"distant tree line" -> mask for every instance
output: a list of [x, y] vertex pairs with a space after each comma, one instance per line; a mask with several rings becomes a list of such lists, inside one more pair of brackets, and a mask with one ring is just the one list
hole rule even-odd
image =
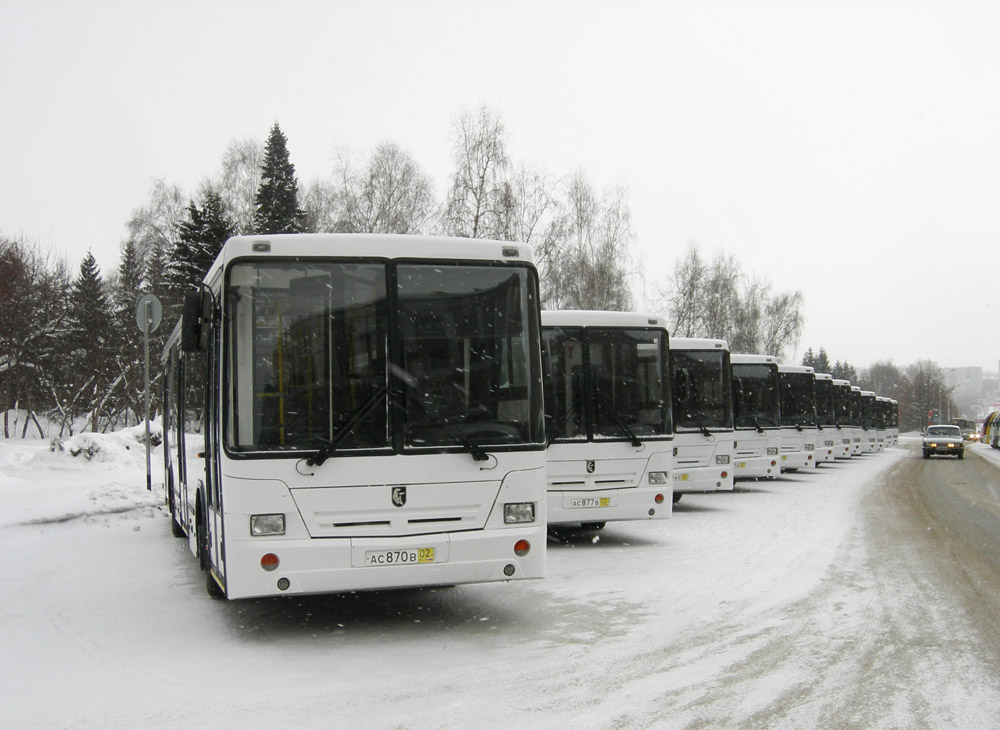
[[[23, 436], [30, 430], [44, 436], [43, 419], [63, 435], [81, 428], [107, 430], [139, 422], [143, 398], [142, 339], [133, 315], [138, 299], [149, 292], [163, 303], [163, 325], [152, 335], [151, 352], [157, 355], [178, 316], [184, 292], [196, 287], [227, 238], [233, 235], [309, 232], [420, 233], [520, 241], [532, 244], [540, 276], [542, 307], [625, 310], [635, 308], [630, 283], [637, 270], [632, 256], [635, 237], [625, 186], [595, 187], [581, 170], [559, 177], [512, 160], [501, 115], [484, 107], [458, 114], [451, 129], [452, 167], [443, 200], [435, 199], [433, 182], [410, 155], [393, 142], [380, 142], [368, 156], [338, 158], [331, 174], [300, 190], [285, 136], [276, 122], [264, 143], [251, 139], [234, 140], [223, 153], [220, 168], [190, 196], [162, 179], [153, 182], [146, 201], [129, 216], [117, 269], [105, 276], [89, 251], [75, 271], [28, 240], [0, 236], [0, 404], [4, 412], [4, 437]], [[705, 266], [693, 245], [675, 276], [674, 291], [662, 294], [676, 320], [676, 334], [727, 337], [735, 350], [779, 352], [796, 342], [802, 327], [801, 293], [773, 293], [766, 282], [745, 279], [731, 256]], [[159, 411], [159, 381], [154, 383], [154, 412]]]
[[835, 378], [848, 380], [862, 389], [896, 400], [899, 404], [900, 428], [905, 431], [922, 430], [928, 423], [928, 413], [936, 412], [940, 420], [944, 421], [946, 415], [955, 412], [952, 389], [946, 385], [943, 371], [931, 360], [921, 360], [902, 370], [890, 361], [878, 361], [859, 372], [850, 363], [837, 361], [832, 367], [825, 349], [821, 347], [817, 354], [809, 347], [802, 360], [802, 364], [813, 367], [816, 372], [829, 373]]

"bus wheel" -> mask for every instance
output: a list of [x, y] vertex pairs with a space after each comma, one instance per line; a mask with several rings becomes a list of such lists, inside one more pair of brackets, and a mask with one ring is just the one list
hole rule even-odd
[[216, 599], [222, 599], [226, 597], [223, 590], [215, 579], [210, 570], [206, 576], [206, 591], [211, 598]]
[[186, 533], [177, 520], [173, 512], [171, 512], [171, 533], [173, 537], [177, 538], [181, 538], [186, 537]]
[[682, 495], [682, 493], [674, 492], [672, 498], [673, 504], [677, 504], [681, 499]]
[[206, 520], [203, 504], [199, 496], [197, 501], [196, 516], [196, 538], [198, 550], [199, 563], [201, 570], [208, 570], [210, 565], [208, 540]]
[[172, 484], [171, 483], [169, 494], [169, 503], [171, 523], [171, 535], [176, 538], [181, 538], [186, 536], [186, 532], [177, 520], [176, 513], [176, 506], [174, 492]]
[[604, 522], [589, 522], [585, 523], [581, 523], [581, 527], [585, 530], [601, 530], [605, 527], [606, 523]]

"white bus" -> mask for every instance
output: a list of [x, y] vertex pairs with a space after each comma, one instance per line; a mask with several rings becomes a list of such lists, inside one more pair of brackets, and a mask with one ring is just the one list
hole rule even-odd
[[889, 427], [891, 403], [890, 399], [884, 396], [880, 396], [876, 395], [875, 408], [875, 424], [877, 444], [878, 451], [883, 451], [890, 445], [889, 440]]
[[[209, 593], [230, 598], [469, 583], [543, 577], [545, 564], [545, 444], [537, 277], [528, 245], [428, 237], [305, 234], [231, 238], [224, 246], [198, 291], [186, 297], [184, 315], [165, 347], [165, 486], [175, 534], [185, 538], [206, 571]], [[193, 413], [201, 420], [204, 439], [186, 433], [184, 417]]]
[[898, 413], [899, 409], [899, 405], [897, 399], [890, 399], [889, 418], [887, 432], [887, 445], [894, 446], [898, 445], [899, 427]]
[[837, 444], [837, 424], [834, 410], [833, 393], [833, 380], [832, 375], [824, 373], [814, 373], [816, 392], [816, 425], [818, 430], [815, 460], [817, 464], [835, 461], [836, 455], [835, 451]]
[[726, 340], [693, 338], [670, 338], [670, 353], [671, 392], [674, 429], [674, 502], [678, 501], [683, 493], [732, 490], [734, 481], [733, 469], [734, 436], [730, 358]]
[[734, 442], [734, 479], [775, 478], [780, 474], [781, 423], [780, 418], [778, 359], [769, 355], [731, 354], [735, 437]]
[[863, 453], [867, 453], [867, 436], [863, 424], [863, 408], [860, 387], [851, 385], [851, 398], [852, 420], [854, 435], [854, 455], [859, 455]]
[[780, 400], [782, 427], [781, 454], [781, 471], [791, 471], [816, 466], [815, 455], [817, 436], [815, 398], [815, 380], [813, 367], [779, 363]]
[[835, 440], [835, 455], [837, 459], [851, 459], [854, 454], [854, 430], [851, 411], [851, 387], [849, 381], [842, 379], [832, 379], [836, 435]]
[[876, 395], [873, 391], [860, 390], [862, 425], [862, 453], [877, 453], [879, 449], [877, 437], [877, 430], [875, 409]]
[[545, 389], [546, 430], [550, 442], [547, 451], [548, 525], [576, 523], [587, 529], [602, 529], [607, 521], [665, 518], [671, 516], [673, 439], [668, 380], [668, 333], [659, 317], [636, 313], [589, 311], [542, 311], [542, 354]]

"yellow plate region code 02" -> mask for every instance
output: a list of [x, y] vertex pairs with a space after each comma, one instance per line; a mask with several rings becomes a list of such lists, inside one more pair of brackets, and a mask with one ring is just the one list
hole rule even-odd
[[365, 551], [365, 565], [370, 566], [380, 566], [435, 563], [435, 547], [422, 547], [400, 550]]
[[612, 504], [610, 497], [578, 497], [568, 499], [568, 508], [597, 508], [610, 507]]

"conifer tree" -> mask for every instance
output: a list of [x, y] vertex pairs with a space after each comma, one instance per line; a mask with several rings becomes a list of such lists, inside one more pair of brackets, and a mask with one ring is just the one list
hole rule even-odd
[[235, 227], [225, 211], [221, 196], [212, 189], [205, 194], [204, 206], [200, 209], [192, 200], [188, 208], [188, 219], [181, 223], [179, 239], [175, 244], [168, 272], [170, 287], [176, 296], [183, 297], [183, 293], [197, 287], [202, 280], [227, 239], [235, 234]]
[[260, 185], [257, 192], [255, 204], [254, 231], [260, 234], [298, 233], [304, 231], [305, 212], [298, 206], [298, 190], [294, 166], [290, 161], [287, 146], [287, 139], [275, 122], [266, 143]]
[[112, 369], [113, 379], [109, 387], [111, 398], [109, 408], [124, 419], [126, 425], [138, 422], [143, 398], [143, 353], [142, 340], [137, 334], [135, 313], [137, 303], [143, 294], [144, 270], [140, 259], [139, 250], [133, 240], [127, 240], [123, 247], [115, 284], [112, 291], [114, 362]]
[[90, 411], [91, 430], [98, 431], [107, 387], [112, 378], [112, 319], [109, 299], [101, 273], [93, 253], [89, 251], [81, 263], [78, 275], [72, 284], [69, 297], [70, 304], [66, 342], [71, 348], [70, 356], [65, 363], [62, 398], [64, 425], [70, 425], [74, 417]]

